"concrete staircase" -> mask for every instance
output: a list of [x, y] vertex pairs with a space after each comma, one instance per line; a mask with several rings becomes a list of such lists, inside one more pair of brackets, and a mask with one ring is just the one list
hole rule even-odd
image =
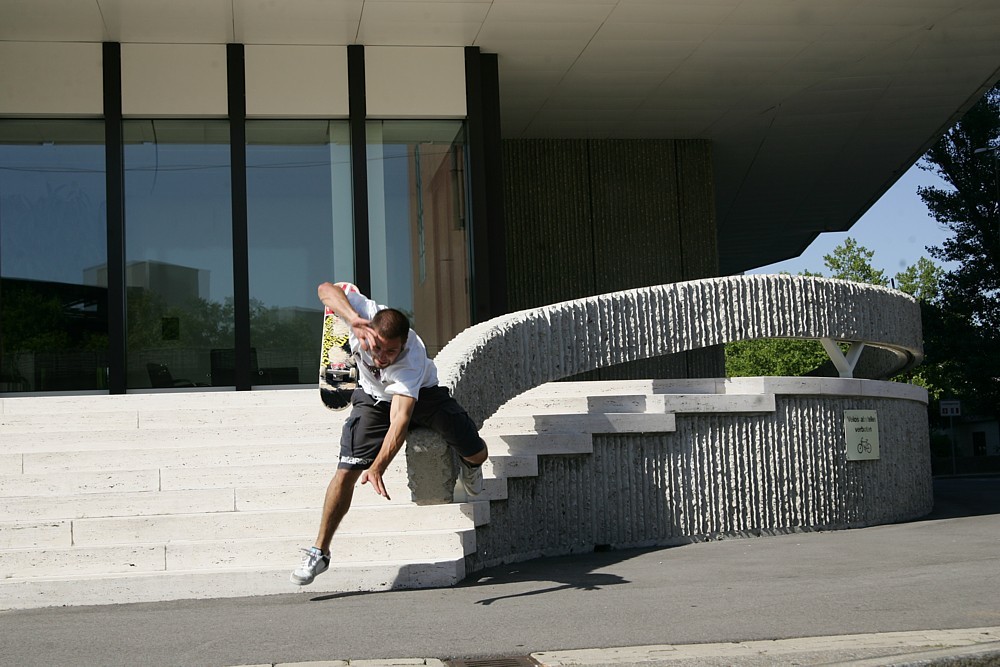
[[310, 545], [314, 537], [326, 484], [336, 466], [341, 425], [348, 412], [331, 412], [322, 407], [314, 390], [185, 393], [0, 399], [0, 609], [272, 594], [302, 590], [310, 593], [448, 586], [466, 577], [465, 556], [475, 550], [475, 528], [489, 521], [490, 502], [506, 499], [508, 477], [537, 475], [539, 455], [590, 453], [592, 433], [673, 431], [676, 413], [704, 411], [774, 411], [773, 395], [725, 395], [716, 380], [678, 382], [562, 383], [544, 385], [511, 401], [482, 427], [492, 455], [485, 468], [484, 502], [423, 506], [410, 503], [404, 452], [385, 476], [392, 502], [362, 487], [332, 546], [334, 560], [329, 571], [304, 590], [289, 584], [288, 575], [301, 558], [296, 549]]

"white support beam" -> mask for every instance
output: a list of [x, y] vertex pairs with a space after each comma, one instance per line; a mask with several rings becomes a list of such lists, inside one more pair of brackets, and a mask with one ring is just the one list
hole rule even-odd
[[850, 347], [845, 355], [837, 342], [830, 338], [821, 338], [820, 340], [829, 357], [834, 364], [841, 378], [852, 378], [855, 367], [865, 347], [865, 343], [856, 341], [851, 343]]

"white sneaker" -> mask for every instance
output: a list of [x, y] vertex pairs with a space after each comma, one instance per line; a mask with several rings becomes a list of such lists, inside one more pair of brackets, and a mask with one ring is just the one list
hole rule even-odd
[[305, 555], [302, 562], [296, 570], [294, 570], [290, 577], [291, 583], [302, 586], [310, 584], [316, 576], [324, 572], [329, 568], [330, 556], [325, 554], [315, 546], [310, 548], [301, 550]]
[[473, 465], [468, 463], [463, 459], [459, 459], [460, 465], [460, 491], [464, 492], [463, 502], [468, 502], [477, 500], [479, 495], [483, 492], [484, 487], [482, 465]]

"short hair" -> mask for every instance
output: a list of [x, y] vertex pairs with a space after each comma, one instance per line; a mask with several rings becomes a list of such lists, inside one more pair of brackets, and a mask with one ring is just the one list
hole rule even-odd
[[386, 308], [376, 313], [372, 318], [370, 322], [372, 327], [378, 335], [387, 340], [393, 340], [398, 339], [405, 343], [407, 339], [410, 328], [410, 324], [406, 315], [400, 311], [392, 308]]

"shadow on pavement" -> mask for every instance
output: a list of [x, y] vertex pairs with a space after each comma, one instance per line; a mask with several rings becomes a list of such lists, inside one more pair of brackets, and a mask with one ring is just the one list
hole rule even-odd
[[493, 587], [520, 584], [534, 584], [540, 582], [552, 582], [556, 585], [480, 599], [475, 604], [488, 606], [501, 600], [549, 594], [564, 591], [599, 591], [606, 587], [631, 583], [620, 575], [598, 571], [604, 568], [629, 559], [650, 549], [630, 549], [626, 550], [544, 558], [488, 568], [472, 575], [458, 586], [462, 588]]

